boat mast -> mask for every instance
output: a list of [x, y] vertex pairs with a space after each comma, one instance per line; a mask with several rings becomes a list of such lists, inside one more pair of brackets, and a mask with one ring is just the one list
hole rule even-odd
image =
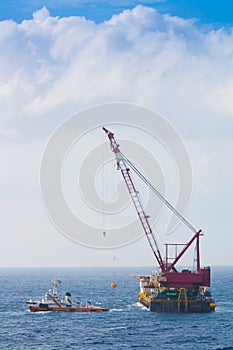
[[58, 284], [62, 283], [61, 282], [59, 279], [55, 278], [52, 280], [53, 284], [53, 288], [52, 290], [53, 296], [58, 296]]

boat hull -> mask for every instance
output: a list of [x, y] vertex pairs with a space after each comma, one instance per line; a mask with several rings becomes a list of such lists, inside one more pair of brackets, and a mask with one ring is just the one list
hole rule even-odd
[[108, 311], [110, 310], [104, 307], [66, 307], [60, 306], [62, 307], [54, 306], [55, 307], [51, 306], [45, 304], [43, 305], [29, 305], [29, 308], [30, 312], [44, 312], [51, 311], [58, 312], [56, 311], [62, 312], [60, 311], [67, 312], [101, 312]]
[[212, 300], [188, 300], [186, 301], [162, 299], [153, 300], [149, 300], [149, 298], [141, 297], [140, 296], [139, 301], [141, 304], [149, 309], [149, 311], [156, 312], [176, 312], [199, 313], [206, 313], [215, 311], [216, 303]]

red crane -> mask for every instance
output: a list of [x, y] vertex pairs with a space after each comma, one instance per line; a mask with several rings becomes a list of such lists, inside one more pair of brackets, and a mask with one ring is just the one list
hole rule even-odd
[[[119, 145], [116, 141], [113, 133], [104, 127], [103, 128], [109, 139], [112, 151], [114, 153], [117, 165], [117, 169], [121, 171], [123, 177], [134, 205], [140, 221], [152, 251], [156, 259], [160, 269], [160, 275], [159, 273], [161, 287], [162, 286], [169, 288], [196, 288], [200, 286], [210, 286], [210, 267], [200, 268], [200, 254], [199, 239], [202, 234], [202, 230], [197, 230], [179, 213], [176, 210], [149, 182], [139, 171], [120, 151]], [[165, 259], [163, 259], [154, 234], [149, 221], [149, 217], [145, 212], [139, 197], [139, 193], [136, 188], [130, 175], [130, 169], [132, 169], [149, 187], [194, 233], [193, 236], [187, 244], [165, 244], [166, 248], [166, 252]], [[177, 272], [176, 265], [181, 258], [194, 241], [196, 244], [196, 271], [192, 272], [186, 269], [181, 272]], [[171, 258], [169, 256], [169, 246], [175, 246], [175, 257]], [[178, 253], [178, 247], [183, 245], [183, 248]]]

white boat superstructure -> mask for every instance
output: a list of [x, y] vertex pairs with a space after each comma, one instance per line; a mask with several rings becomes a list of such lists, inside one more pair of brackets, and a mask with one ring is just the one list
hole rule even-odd
[[70, 292], [66, 292], [64, 298], [61, 298], [59, 294], [58, 287], [61, 282], [57, 277], [52, 280], [53, 288], [48, 290], [45, 294], [41, 301], [29, 299], [26, 303], [28, 304], [29, 309], [31, 312], [48, 311], [77, 311], [81, 312], [92, 311], [108, 311], [108, 309], [104, 307], [92, 306], [91, 302], [87, 302], [85, 306], [80, 302], [76, 302], [72, 301]]

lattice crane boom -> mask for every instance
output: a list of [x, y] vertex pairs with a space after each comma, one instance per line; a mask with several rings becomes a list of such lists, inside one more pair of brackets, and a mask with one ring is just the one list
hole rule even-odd
[[151, 227], [149, 221], [149, 216], [145, 212], [142, 205], [140, 200], [138, 191], [136, 189], [132, 179], [130, 175], [130, 170], [127, 166], [124, 158], [120, 151], [119, 146], [116, 141], [113, 133], [104, 127], [103, 129], [106, 133], [110, 141], [111, 148], [115, 155], [117, 165], [117, 169], [121, 170], [121, 172], [127, 187], [132, 200], [139, 218], [146, 236], [153, 253], [162, 271], [165, 271], [165, 265], [160, 252], [158, 245]]

